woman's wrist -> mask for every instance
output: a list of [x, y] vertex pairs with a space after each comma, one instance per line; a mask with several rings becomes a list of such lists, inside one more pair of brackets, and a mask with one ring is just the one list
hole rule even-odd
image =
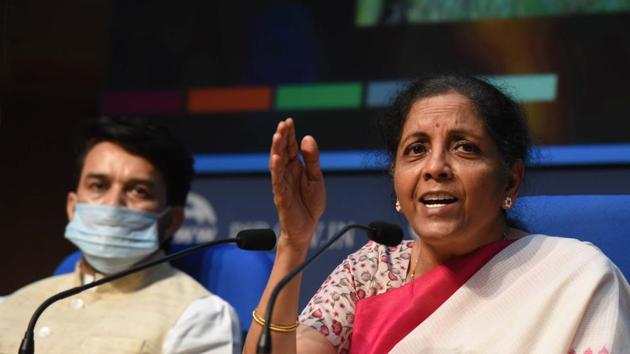
[[285, 233], [281, 232], [278, 242], [276, 250], [276, 258], [280, 257], [293, 262], [290, 263], [301, 263], [305, 259], [308, 252], [309, 245], [310, 241], [306, 242], [301, 241], [297, 242], [287, 237]]

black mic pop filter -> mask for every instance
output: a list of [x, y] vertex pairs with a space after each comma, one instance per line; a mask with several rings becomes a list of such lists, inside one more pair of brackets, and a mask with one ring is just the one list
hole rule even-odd
[[274, 248], [276, 241], [276, 236], [273, 230], [269, 229], [250, 229], [248, 230], [243, 230], [238, 233], [236, 237], [236, 242], [239, 248], [247, 250], [270, 250]]
[[400, 226], [395, 224], [379, 221], [374, 221], [367, 226], [373, 230], [368, 231], [368, 235], [369, 239], [378, 243], [391, 247], [400, 244], [403, 238], [403, 232]]

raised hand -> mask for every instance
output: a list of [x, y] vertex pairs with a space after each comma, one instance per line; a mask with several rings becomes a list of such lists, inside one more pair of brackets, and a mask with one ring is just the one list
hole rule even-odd
[[[324, 210], [326, 197], [324, 181], [319, 162], [319, 152], [315, 139], [310, 136], [304, 136], [298, 149], [293, 119], [289, 118], [279, 123], [273, 136], [269, 163], [272, 180], [272, 189], [281, 227], [281, 232], [276, 251], [275, 261], [265, 289], [256, 309], [257, 314], [265, 313], [271, 293], [281, 280], [303, 262], [318, 222]], [[281, 324], [295, 323], [298, 308], [301, 274], [299, 274], [279, 293], [272, 315], [272, 323]], [[296, 332], [283, 333], [271, 332], [273, 353], [292, 354], [297, 353], [297, 340], [303, 331], [301, 325], [296, 338]], [[318, 332], [313, 330], [317, 336], [310, 336], [300, 346], [301, 352], [334, 353], [334, 349], [328, 340]], [[262, 328], [256, 321], [252, 321], [244, 347], [244, 354], [255, 353]], [[301, 151], [302, 162], [299, 157]]]
[[[282, 231], [281, 235], [289, 245], [300, 248], [307, 248], [325, 207], [326, 200], [325, 185], [320, 167], [318, 146], [314, 138], [310, 136], [306, 136], [302, 139], [299, 150], [297, 145], [294, 122], [289, 118], [278, 124], [276, 131], [273, 136], [269, 163], [271, 175], [274, 200], [277, 209]], [[301, 150], [303, 162], [298, 158]]]

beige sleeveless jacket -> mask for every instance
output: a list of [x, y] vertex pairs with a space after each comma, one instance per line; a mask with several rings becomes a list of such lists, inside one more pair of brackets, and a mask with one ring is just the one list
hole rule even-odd
[[[100, 286], [52, 304], [41, 316], [35, 329], [35, 352], [39, 354], [53, 353], [57, 354], [138, 353], [160, 353], [164, 336], [191, 302], [208, 294], [207, 290], [190, 277], [168, 265], [162, 265]], [[80, 275], [78, 271], [71, 274], [47, 278], [27, 286], [17, 291], [0, 304], [0, 354], [14, 354], [18, 352], [19, 345], [27, 327], [30, 318], [37, 306], [50, 296], [61, 291], [80, 285]]]

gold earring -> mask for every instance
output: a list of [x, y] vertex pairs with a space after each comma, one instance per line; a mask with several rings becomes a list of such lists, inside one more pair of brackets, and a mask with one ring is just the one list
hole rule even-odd
[[397, 200], [395, 204], [395, 210], [398, 212], [402, 211], [401, 210], [400, 202]]
[[513, 206], [513, 201], [512, 197], [507, 196], [504, 200], [503, 205], [504, 209], [511, 209]]

